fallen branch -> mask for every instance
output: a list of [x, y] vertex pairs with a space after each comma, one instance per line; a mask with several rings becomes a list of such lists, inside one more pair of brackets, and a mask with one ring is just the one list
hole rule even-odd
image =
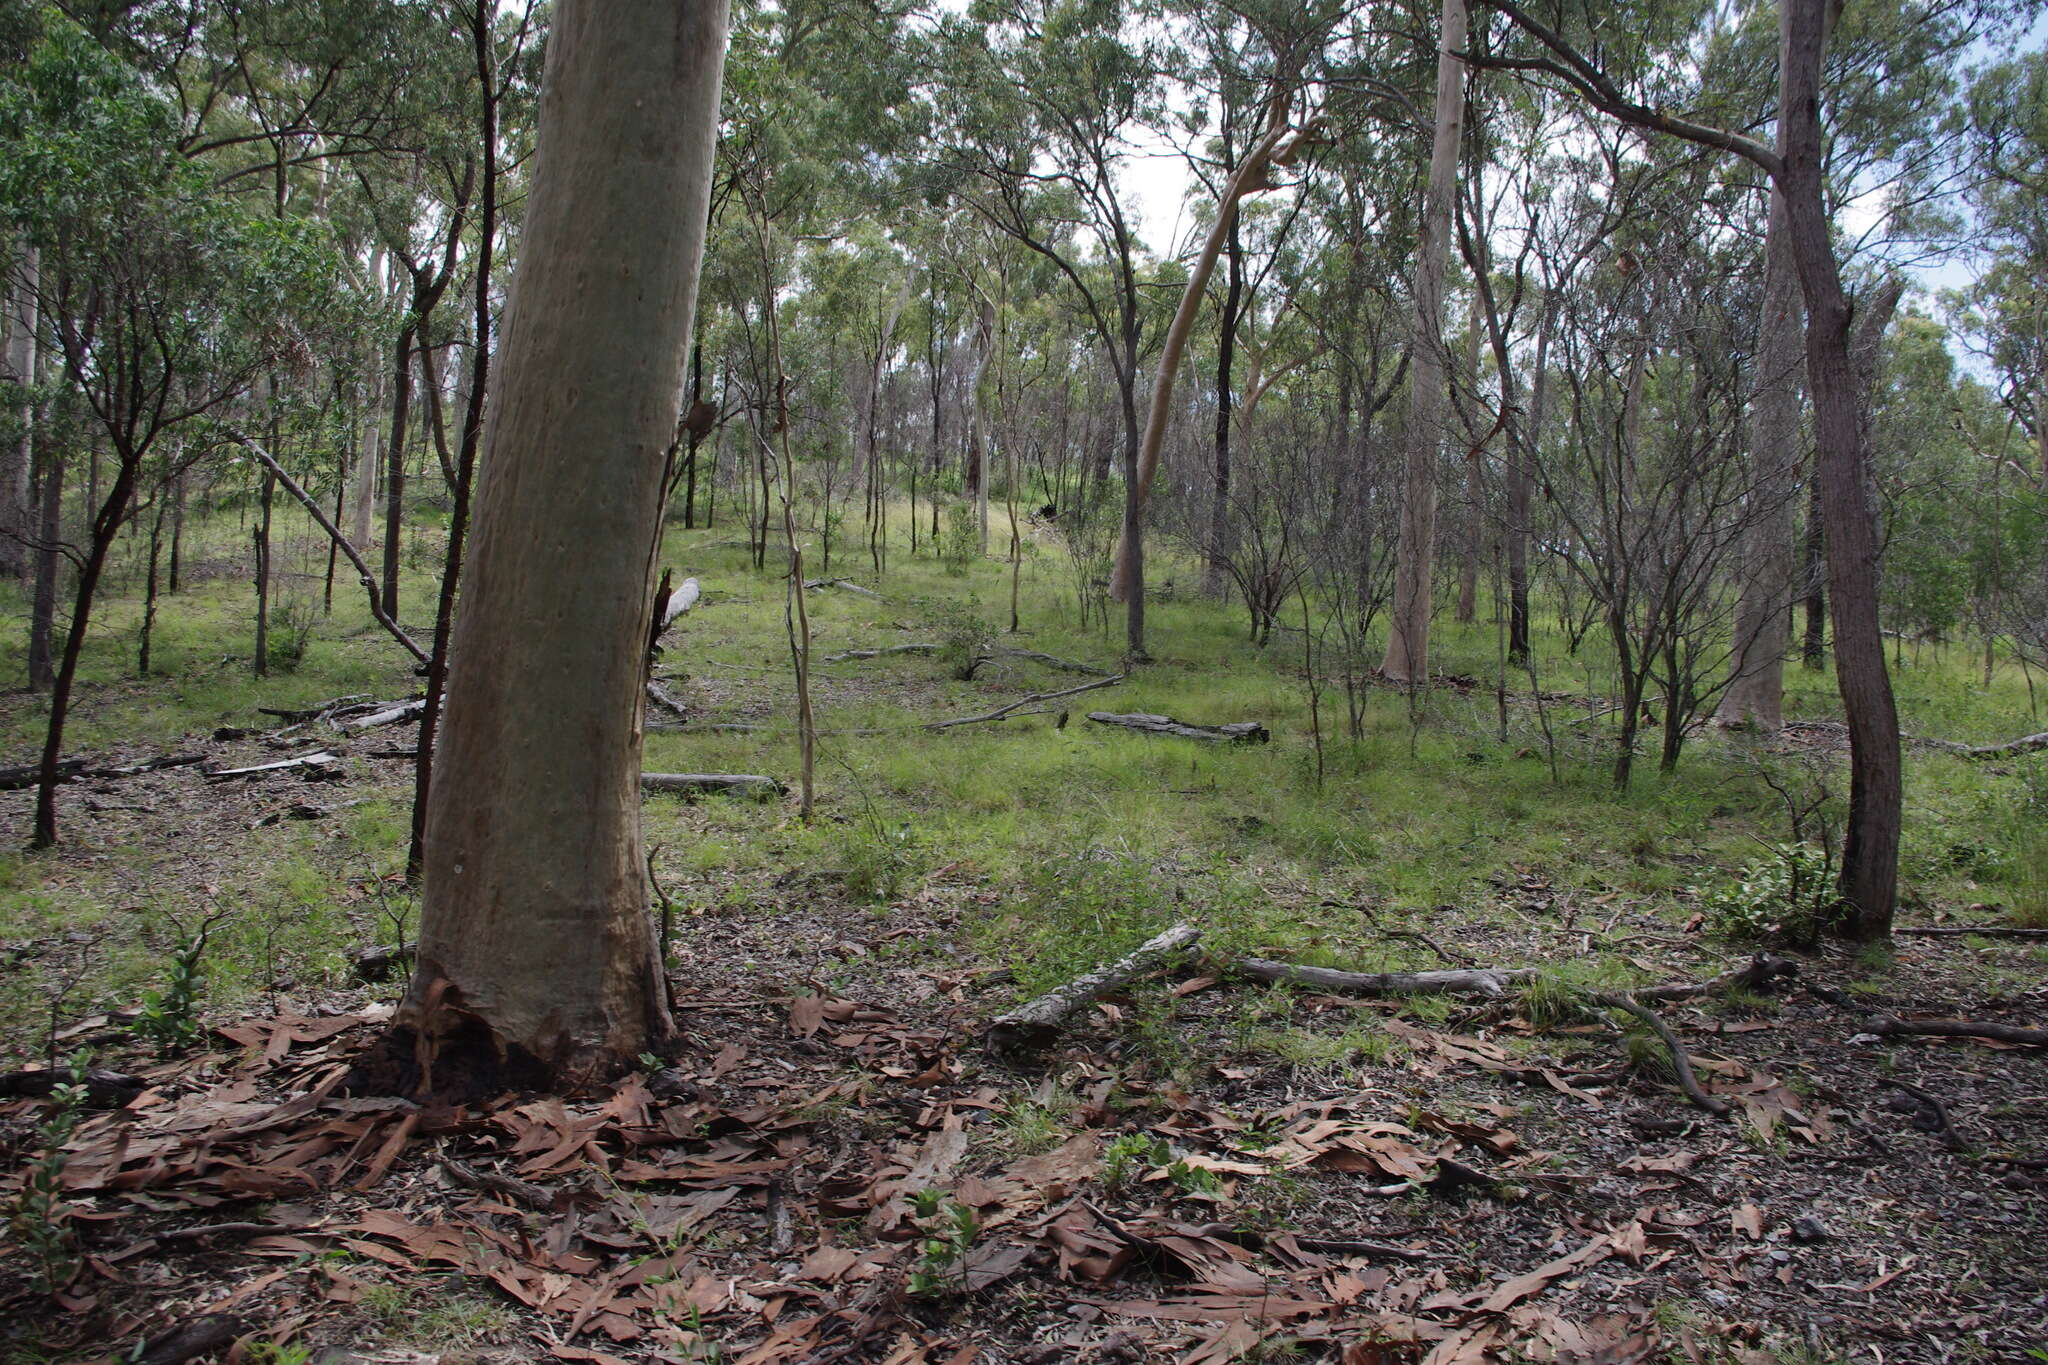
[[[1330, 991], [1369, 996], [1420, 994], [1470, 994], [1493, 998], [1505, 994], [1507, 987], [1534, 980], [1541, 969], [1480, 968], [1410, 972], [1363, 973], [1242, 957], [1231, 964], [1231, 970], [1256, 979], [1313, 986]], [[1745, 965], [1701, 982], [1683, 982], [1642, 988], [1618, 994], [1638, 1003], [1663, 1002], [1692, 998], [1734, 989], [1759, 990], [1777, 979], [1792, 975], [1797, 965], [1788, 960], [1760, 954]]]
[[1600, 1005], [1624, 1011], [1650, 1027], [1665, 1045], [1669, 1054], [1673, 1071], [1683, 1092], [1694, 1105], [1718, 1117], [1726, 1117], [1730, 1111], [1726, 1103], [1707, 1094], [1701, 1087], [1691, 1067], [1689, 1055], [1673, 1030], [1657, 1013], [1626, 994], [1594, 993], [1591, 998]]
[[934, 654], [940, 647], [937, 643], [919, 642], [882, 647], [848, 650], [824, 657], [821, 662], [834, 663], [910, 654], [927, 655]]
[[744, 774], [643, 773], [640, 780], [643, 791], [671, 793], [725, 793], [745, 795], [760, 799], [769, 799], [785, 793], [784, 785], [770, 776]]
[[324, 775], [338, 771], [339, 758], [332, 753], [321, 751], [316, 753], [295, 758], [241, 768], [209, 771], [203, 774], [207, 781], [216, 782], [242, 777], [249, 777], [290, 770], [301, 769]]
[[846, 591], [878, 600], [882, 595], [845, 578], [807, 580], [803, 587], [807, 591], [820, 591], [836, 587]]
[[440, 1164], [443, 1171], [457, 1183], [465, 1187], [494, 1193], [541, 1212], [550, 1213], [557, 1211], [557, 1193], [545, 1187], [494, 1171], [478, 1170], [451, 1158], [444, 1158]]
[[1040, 996], [992, 1020], [986, 1036], [986, 1045], [998, 1052], [1024, 1051], [1041, 1046], [1056, 1038], [1068, 1016], [1102, 994], [1156, 968], [1169, 957], [1194, 945], [1201, 933], [1195, 925], [1182, 922], [1155, 936], [1127, 955]]
[[1965, 937], [1972, 936], [2034, 940], [2048, 940], [2048, 929], [1999, 926], [1894, 926], [1892, 933], [1898, 936], [1933, 937]]
[[374, 983], [386, 980], [395, 972], [409, 967], [416, 955], [417, 944], [405, 944], [395, 947], [382, 947], [369, 949], [357, 954], [352, 963], [354, 978], [362, 983]]
[[995, 652], [1004, 657], [1026, 659], [1058, 670], [1100, 677], [1110, 676], [1112, 671], [1079, 661], [1069, 660], [1038, 651], [1007, 647], [999, 647]]
[[[119, 779], [156, 771], [198, 764], [205, 761], [205, 755], [166, 755], [129, 765], [96, 768], [89, 767], [83, 758], [62, 759], [57, 766], [57, 781], [62, 784], [78, 780]], [[37, 784], [41, 771], [40, 764], [31, 766], [0, 768], [0, 791], [24, 790]]]
[[1961, 1152], [1967, 1150], [1967, 1144], [1961, 1135], [1946, 1104], [1936, 1095], [1913, 1084], [1892, 1078], [1879, 1076], [1875, 1079], [1878, 1085], [1899, 1090], [1919, 1100], [1933, 1112], [1939, 1124], [1939, 1133], [1946, 1147], [1952, 1151]]
[[930, 723], [923, 728], [935, 731], [954, 727], [1002, 720], [1029, 706], [1113, 685], [1122, 681], [1128, 675], [1117, 674], [1052, 692], [1029, 694], [1013, 702], [983, 714]]
[[[100, 1107], [124, 1107], [148, 1088], [149, 1083], [141, 1077], [93, 1067], [86, 1073], [85, 1082], [89, 1104]], [[69, 1069], [52, 1068], [37, 1070], [0, 1073], [0, 1098], [32, 1097], [48, 1098], [57, 1087], [71, 1083]]]
[[422, 697], [394, 703], [372, 712], [367, 716], [347, 722], [345, 728], [353, 732], [361, 732], [387, 725], [418, 718], [424, 713], [425, 701]]
[[1215, 726], [1207, 726], [1185, 723], [1167, 716], [1144, 713], [1127, 713], [1090, 712], [1087, 719], [1095, 723], [1137, 730], [1148, 733], [1207, 741], [1267, 743], [1271, 736], [1264, 726], [1257, 722], [1238, 722]]
[[1421, 994], [1474, 994], [1492, 998], [1504, 995], [1508, 986], [1532, 980], [1539, 975], [1538, 969], [1479, 969], [1428, 971], [1405, 973], [1361, 973], [1254, 958], [1239, 958], [1230, 965], [1234, 972], [1260, 980], [1313, 986], [1326, 990], [1369, 996]]
[[1984, 746], [1963, 746], [1958, 751], [1961, 757], [1972, 760], [2015, 756], [2048, 748], [2048, 732], [2042, 732], [2004, 743]]
[[1985, 1021], [1957, 1020], [1905, 1020], [1889, 1015], [1879, 1015], [1870, 1021], [1869, 1031], [1880, 1036], [1922, 1036], [1984, 1039], [2033, 1046], [2048, 1046], [2048, 1029], [2014, 1026]]
[[686, 704], [668, 692], [658, 681], [649, 680], [646, 686], [647, 696], [652, 702], [681, 719], [688, 720], [689, 710]]
[[225, 434], [233, 441], [249, 451], [308, 512], [337, 548], [357, 570], [361, 586], [365, 589], [371, 613], [381, 626], [421, 664], [429, 663], [430, 657], [383, 608], [375, 577], [357, 551], [333, 524], [319, 505], [278, 463], [266, 450], [245, 435], [230, 430]]
[[106, 1255], [104, 1259], [110, 1263], [117, 1264], [148, 1253], [181, 1250], [205, 1250], [223, 1241], [236, 1242], [264, 1236], [337, 1236], [341, 1234], [314, 1226], [267, 1223], [236, 1222], [186, 1227], [153, 1233]]
[[183, 1365], [187, 1361], [225, 1351], [243, 1337], [250, 1327], [239, 1317], [222, 1314], [210, 1314], [192, 1320], [151, 1338], [120, 1358], [129, 1365]]

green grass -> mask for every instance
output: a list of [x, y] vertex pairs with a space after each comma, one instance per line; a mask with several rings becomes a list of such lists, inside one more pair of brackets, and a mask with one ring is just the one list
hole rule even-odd
[[[1370, 690], [1359, 736], [1346, 734], [1339, 686], [1324, 695], [1322, 777], [1318, 779], [1297, 633], [1254, 650], [1237, 607], [1188, 597], [1198, 574], [1162, 550], [1154, 576], [1183, 586], [1148, 610], [1151, 663], [1123, 684], [1047, 703], [1071, 713], [1063, 730], [1043, 715], [933, 734], [920, 726], [1083, 680], [1000, 656], [963, 683], [942, 657], [910, 655], [816, 667], [818, 723], [821, 738], [816, 822], [804, 827], [787, 804], [650, 799], [646, 832], [678, 907], [772, 914], [798, 896], [836, 896], [887, 919], [891, 905], [935, 887], [962, 904], [964, 942], [1010, 969], [1013, 989], [1029, 994], [1119, 953], [1176, 920], [1198, 920], [1213, 953], [1252, 949], [1370, 970], [1441, 965], [1410, 942], [1381, 936], [1350, 904], [1455, 941], [1463, 923], [1497, 922], [1524, 877], [1541, 878], [1551, 904], [1643, 905], [1676, 923], [1690, 913], [1692, 889], [1728, 876], [1790, 833], [1765, 773], [1798, 790], [1829, 790], [1822, 812], [1838, 822], [1847, 780], [1838, 754], [1811, 761], [1765, 754], [1741, 737], [1696, 736], [1673, 776], [1644, 760], [1628, 792], [1610, 785], [1607, 721], [1571, 726], [1583, 708], [1549, 703], [1560, 752], [1555, 780], [1534, 707], [1512, 703], [1503, 740], [1494, 695], [1498, 641], [1492, 623], [1438, 622], [1436, 664], [1482, 685], [1418, 695]], [[410, 813], [405, 765], [360, 763], [348, 796], [369, 798], [328, 823], [253, 829], [197, 873], [186, 849], [101, 847], [75, 787], [64, 795], [73, 848], [55, 858], [0, 857], [0, 939], [102, 934], [106, 966], [84, 992], [120, 1004], [144, 987], [172, 928], [204, 899], [240, 908], [212, 954], [209, 1002], [233, 1003], [289, 981], [337, 981], [348, 951], [381, 938], [381, 907], [360, 888], [402, 861]], [[154, 678], [134, 678], [139, 579], [125, 545], [84, 656], [68, 751], [143, 754], [225, 726], [265, 724], [256, 706], [292, 707], [352, 692], [401, 697], [418, 686], [409, 661], [369, 619], [359, 586], [340, 576], [331, 617], [318, 615], [326, 551], [302, 519], [281, 510], [277, 538], [289, 613], [312, 622], [305, 657], [291, 673], [251, 676], [253, 592], [240, 578], [247, 531], [226, 511], [189, 521], [191, 582], [160, 606]], [[650, 732], [648, 769], [797, 774], [782, 576], [753, 570], [738, 528], [668, 532], [661, 563], [702, 579], [705, 598], [669, 638], [662, 668], [705, 722], [755, 724], [753, 732]], [[2048, 761], [2039, 755], [1987, 766], [1915, 749], [1908, 758], [1905, 864], [1908, 900], [1990, 922], [2048, 923]], [[888, 571], [878, 582], [846, 536], [832, 570], [878, 586], [884, 601], [835, 590], [809, 596], [816, 657], [854, 647], [942, 639], [965, 612], [1006, 624], [1009, 566], [991, 558], [952, 573], [927, 555], [912, 559], [900, 511]], [[1980, 742], [2040, 729], [2024, 677], [2002, 664], [1987, 688], [1975, 653], [1926, 649], [1896, 673], [1907, 732]], [[1022, 634], [995, 640], [1114, 667], [1122, 629], [1080, 628], [1064, 554], [1034, 544], [1022, 570]], [[1110, 730], [1085, 721], [1088, 710], [1157, 711], [1204, 723], [1257, 718], [1274, 733], [1271, 745], [1218, 748]], [[1614, 684], [1597, 637], [1570, 657], [1552, 619], [1537, 611], [1537, 675], [1545, 689], [1602, 697]], [[440, 530], [429, 523], [413, 532], [400, 599], [414, 635], [427, 635]], [[40, 969], [0, 984], [0, 1031], [22, 1043], [45, 1007]], [[25, 762], [41, 738], [44, 700], [17, 692], [0, 698], [0, 745]], [[1825, 719], [1838, 712], [1830, 676], [1790, 669], [1788, 714]], [[15, 588], [0, 586], [0, 673], [23, 673], [24, 607]], [[1637, 979], [1616, 955], [1570, 964], [1572, 982], [1615, 986]]]

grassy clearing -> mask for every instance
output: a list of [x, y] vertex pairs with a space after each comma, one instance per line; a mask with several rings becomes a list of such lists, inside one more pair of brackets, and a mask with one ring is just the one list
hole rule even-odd
[[[1788, 835], [1779, 798], [1762, 779], [1845, 794], [1839, 756], [1770, 754], [1739, 738], [1700, 735], [1673, 776], [1643, 770], [1625, 794], [1608, 783], [1609, 734], [1578, 705], [1551, 703], [1559, 774], [1555, 781], [1534, 707], [1511, 700], [1502, 737], [1494, 628], [1441, 623], [1441, 667], [1480, 682], [1470, 691], [1370, 692], [1359, 738], [1344, 734], [1341, 695], [1325, 694], [1322, 778], [1318, 781], [1298, 632], [1254, 651], [1235, 608], [1175, 594], [1150, 611], [1153, 663], [1121, 685], [1051, 704], [1072, 711], [1064, 729], [1045, 715], [933, 734], [920, 725], [1080, 681], [1026, 660], [998, 657], [961, 682], [943, 657], [909, 655], [817, 667], [818, 723], [828, 732], [820, 748], [820, 818], [806, 828], [780, 803], [649, 801], [646, 832], [682, 912], [773, 914], [793, 896], [829, 896], [871, 906], [878, 917], [920, 895], [963, 905], [970, 946], [1007, 967], [1019, 993], [1047, 986], [1183, 918], [1201, 920], [1215, 949], [1254, 948], [1371, 970], [1437, 965], [1427, 948], [1379, 929], [1407, 925], [1449, 942], [1512, 938], [1519, 916], [1595, 929], [1621, 908], [1679, 923], [1692, 912], [1692, 888], [1727, 877]], [[403, 858], [409, 784], [404, 764], [358, 765], [347, 795], [369, 799], [316, 826], [280, 823], [207, 849], [122, 844], [103, 835], [74, 790], [66, 796], [73, 847], [53, 858], [0, 857], [0, 939], [86, 935], [101, 960], [86, 991], [117, 1004], [131, 999], [202, 900], [240, 911], [216, 942], [210, 998], [217, 1004], [338, 977], [347, 951], [390, 935], [389, 908], [372, 890]], [[156, 677], [133, 677], [138, 584], [118, 574], [87, 651], [71, 749], [134, 754], [261, 719], [255, 706], [296, 706], [347, 693], [401, 696], [417, 685], [408, 663], [367, 617], [359, 587], [341, 577], [330, 616], [319, 615], [324, 549], [296, 519], [282, 517], [285, 614], [308, 629], [297, 665], [261, 681], [250, 676], [253, 591], [231, 574], [247, 535], [231, 510], [198, 524], [188, 548], [189, 586], [159, 610]], [[754, 572], [739, 529], [670, 530], [663, 561], [704, 581], [704, 601], [671, 639], [663, 667], [703, 724], [757, 725], [753, 731], [651, 733], [645, 761], [651, 770], [747, 771], [794, 777], [796, 748], [780, 575]], [[1977, 920], [2048, 924], [2048, 767], [2040, 756], [1987, 767], [1918, 751], [1909, 760], [1905, 861], [1909, 904], [1968, 911]], [[942, 638], [977, 617], [999, 642], [1114, 666], [1122, 628], [1080, 627], [1064, 556], [1035, 543], [1022, 568], [1021, 635], [1007, 636], [1008, 566], [991, 559], [953, 570], [909, 553], [901, 517], [880, 600], [836, 590], [811, 595], [816, 653]], [[2039, 728], [2027, 679], [2002, 665], [1985, 687], [1980, 658], [1929, 647], [1903, 656], [1897, 675], [1909, 733], [1984, 742]], [[1197, 722], [1261, 719], [1276, 735], [1270, 746], [1218, 748], [1108, 730], [1085, 721], [1088, 709], [1159, 711]], [[1596, 639], [1572, 655], [1539, 612], [1538, 674], [1546, 688], [1597, 698], [1612, 690]], [[404, 614], [424, 637], [440, 534], [429, 519], [410, 533]], [[0, 700], [0, 739], [19, 762], [31, 754], [44, 718], [40, 699], [17, 693]], [[15, 978], [0, 1003], [0, 1026], [17, 1042], [33, 1035], [50, 986]], [[1794, 670], [1789, 712], [1818, 720], [1835, 714], [1831, 679]], [[1573, 977], [1617, 985], [1633, 972], [1618, 946], [1592, 940]], [[22, 603], [0, 587], [0, 671], [21, 674]], [[1381, 1045], [1363, 1037], [1315, 1046], [1348, 1055]], [[1258, 1044], [1280, 1055], [1305, 1046], [1277, 1032]], [[842, 548], [834, 570], [874, 578]]]

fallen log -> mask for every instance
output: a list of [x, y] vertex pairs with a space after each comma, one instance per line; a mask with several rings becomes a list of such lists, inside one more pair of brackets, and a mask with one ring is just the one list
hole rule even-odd
[[877, 600], [882, 600], [880, 594], [845, 578], [821, 578], [807, 581], [803, 585], [806, 591], [820, 591], [836, 588]]
[[1097, 997], [1157, 967], [1169, 957], [1194, 945], [1201, 933], [1195, 924], [1181, 923], [1155, 936], [1127, 955], [1040, 996], [990, 1022], [985, 1044], [996, 1052], [1019, 1052], [1042, 1046], [1057, 1037], [1067, 1017]]
[[289, 770], [305, 770], [309, 776], [338, 774], [339, 758], [332, 753], [321, 751], [316, 753], [279, 761], [240, 768], [208, 771], [203, 774], [208, 781], [215, 782], [244, 777], [251, 777]]
[[650, 679], [646, 685], [646, 692], [649, 700], [661, 708], [670, 712], [680, 719], [687, 720], [689, 713], [688, 705], [672, 695], [658, 681]]
[[740, 774], [643, 773], [640, 780], [643, 791], [670, 793], [723, 793], [749, 796], [758, 799], [770, 799], [783, 795], [786, 790], [781, 782], [769, 776]]
[[2015, 756], [2048, 748], [2048, 732], [2041, 732], [2005, 743], [1985, 746], [1964, 746], [1958, 751], [1963, 758], [1974, 760]]
[[[100, 1068], [87, 1070], [84, 1082], [89, 1104], [98, 1107], [124, 1107], [148, 1088], [149, 1083], [143, 1078]], [[50, 1068], [37, 1070], [0, 1073], [0, 1098], [32, 1097], [47, 1098], [60, 1086], [72, 1083], [69, 1069]]]
[[1508, 986], [1533, 980], [1540, 974], [1537, 969], [1485, 969], [1439, 970], [1404, 973], [1362, 973], [1253, 958], [1239, 958], [1230, 965], [1234, 972], [1260, 980], [1314, 986], [1325, 990], [1369, 996], [1420, 994], [1474, 994], [1489, 997], [1505, 995]]
[[[134, 764], [98, 768], [90, 767], [83, 758], [60, 759], [57, 769], [57, 782], [62, 783], [84, 780], [118, 779], [151, 772], [203, 763], [205, 755], [164, 755]], [[35, 786], [40, 778], [40, 765], [0, 769], [0, 791], [22, 790]]]
[[[1259, 980], [1307, 985], [1341, 993], [1371, 996], [1419, 994], [1468, 994], [1494, 998], [1505, 994], [1508, 987], [1528, 982], [1540, 975], [1540, 968], [1480, 968], [1410, 972], [1365, 973], [1242, 957], [1231, 964], [1232, 970]], [[1796, 973], [1796, 962], [1760, 953], [1744, 965], [1701, 982], [1677, 982], [1610, 994], [1639, 1003], [1669, 1002], [1720, 993], [1733, 989], [1761, 990]]]
[[219, 1354], [236, 1344], [251, 1328], [241, 1318], [223, 1314], [210, 1314], [189, 1321], [147, 1340], [119, 1358], [131, 1365], [180, 1365], [200, 1357]]
[[425, 698], [417, 698], [390, 704], [361, 718], [347, 721], [344, 728], [352, 732], [362, 732], [367, 730], [418, 718], [423, 715], [425, 708]]
[[352, 969], [355, 979], [366, 984], [381, 982], [388, 979], [396, 972], [409, 968], [416, 954], [417, 944], [404, 944], [399, 946], [371, 948], [358, 953], [353, 960]]
[[852, 649], [826, 656], [820, 662], [834, 663], [910, 654], [929, 655], [937, 652], [940, 646], [930, 641], [862, 649]]
[[1127, 713], [1090, 712], [1087, 719], [1095, 723], [1137, 730], [1147, 733], [1201, 740], [1247, 743], [1267, 743], [1271, 737], [1266, 728], [1259, 722], [1238, 722], [1215, 726], [1208, 726], [1185, 723], [1167, 716], [1144, 713]]
[[1905, 1020], [1891, 1015], [1880, 1015], [1870, 1021], [1869, 1031], [1883, 1037], [1902, 1036], [1921, 1036], [1984, 1039], [2033, 1046], [2048, 1047], [2048, 1028], [2033, 1028], [1970, 1020]]
[[996, 652], [1003, 657], [1026, 659], [1058, 670], [1100, 677], [1110, 676], [1113, 671], [1078, 661], [1065, 659], [1038, 651], [1006, 647], [999, 647]]
[[675, 620], [692, 609], [701, 596], [701, 583], [695, 576], [684, 579], [666, 599], [661, 608], [656, 639], [673, 624]]
[[931, 723], [923, 728], [935, 731], [961, 726], [1002, 720], [1026, 708], [1043, 702], [1113, 685], [1122, 681], [1126, 675], [1118, 674], [1072, 687], [1043, 693], [1033, 693], [986, 713]]
[[1892, 931], [1896, 936], [1937, 937], [1967, 937], [1971, 936], [2033, 940], [2048, 940], [2048, 929], [2001, 926], [1895, 926]]

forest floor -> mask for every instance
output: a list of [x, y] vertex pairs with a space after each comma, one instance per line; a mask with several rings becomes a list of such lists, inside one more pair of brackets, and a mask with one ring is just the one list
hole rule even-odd
[[[115, 601], [93, 646], [71, 751], [105, 770], [169, 754], [201, 763], [67, 785], [60, 849], [0, 859], [0, 1043], [17, 1069], [73, 1056], [147, 1082], [86, 1109], [57, 1144], [45, 1100], [0, 1100], [0, 1202], [31, 1213], [35, 1171], [55, 1172], [57, 1217], [18, 1219], [0, 1255], [0, 1339], [11, 1360], [318, 1360], [927, 1361], [2030, 1361], [2048, 1353], [2048, 1052], [1992, 1042], [1878, 1036], [1874, 1015], [2048, 1024], [2048, 946], [1966, 934], [1805, 953], [1775, 988], [1660, 1005], [1725, 1118], [1687, 1103], [1655, 1038], [1585, 994], [1717, 976], [1753, 953], [1704, 908], [1788, 834], [1785, 806], [1844, 786], [1827, 675], [1794, 674], [1792, 713], [1817, 725], [1769, 742], [1701, 733], [1676, 771], [1612, 790], [1597, 637], [1572, 654], [1546, 632], [1538, 666], [1549, 701], [1496, 697], [1492, 627], [1445, 628], [1442, 686], [1365, 692], [1356, 739], [1334, 679], [1312, 701], [1296, 633], [1254, 651], [1230, 608], [1172, 593], [1152, 609], [1153, 662], [1124, 681], [1000, 724], [920, 729], [1087, 680], [1009, 655], [956, 680], [943, 651], [820, 665], [819, 818], [804, 825], [791, 801], [648, 799], [647, 835], [675, 922], [668, 953], [685, 1048], [603, 1095], [429, 1108], [335, 1093], [397, 996], [398, 980], [356, 980], [356, 954], [406, 940], [415, 911], [403, 881], [411, 727], [352, 732], [261, 715], [354, 694], [396, 700], [417, 684], [344, 581], [324, 619], [313, 580], [294, 579], [286, 611], [308, 629], [293, 671], [250, 677], [247, 584], [198, 574], [159, 622], [160, 677], [132, 678], [135, 603]], [[665, 560], [705, 584], [662, 664], [688, 716], [649, 737], [648, 770], [795, 773], [780, 585], [725, 530], [672, 534]], [[1907, 926], [2048, 927], [2048, 758], [1977, 764], [1922, 748], [1908, 756]], [[891, 566], [813, 596], [817, 654], [903, 643], [1006, 646], [1008, 568], [986, 560], [950, 573], [901, 549]], [[1928, 649], [1898, 670], [1909, 733], [1983, 743], [2037, 730], [2027, 678]], [[984, 1045], [989, 1018], [1184, 921], [1203, 931], [1198, 951], [1101, 999], [1058, 1041], [1020, 1057]], [[1369, 971], [1542, 966], [1545, 978], [1496, 998], [1360, 998], [1242, 980], [1229, 967], [1246, 954]], [[1076, 624], [1071, 570], [1048, 543], [1025, 561], [1021, 647], [1115, 668], [1111, 637]], [[165, 1057], [132, 1024], [195, 926], [211, 915], [196, 1039]], [[1109, 730], [1084, 719], [1095, 708], [1267, 725], [1270, 745], [1220, 746]], [[5, 762], [32, 758], [40, 699], [0, 696]], [[207, 772], [320, 752], [332, 763], [219, 782]], [[30, 793], [0, 792], [0, 821], [26, 835]]]

